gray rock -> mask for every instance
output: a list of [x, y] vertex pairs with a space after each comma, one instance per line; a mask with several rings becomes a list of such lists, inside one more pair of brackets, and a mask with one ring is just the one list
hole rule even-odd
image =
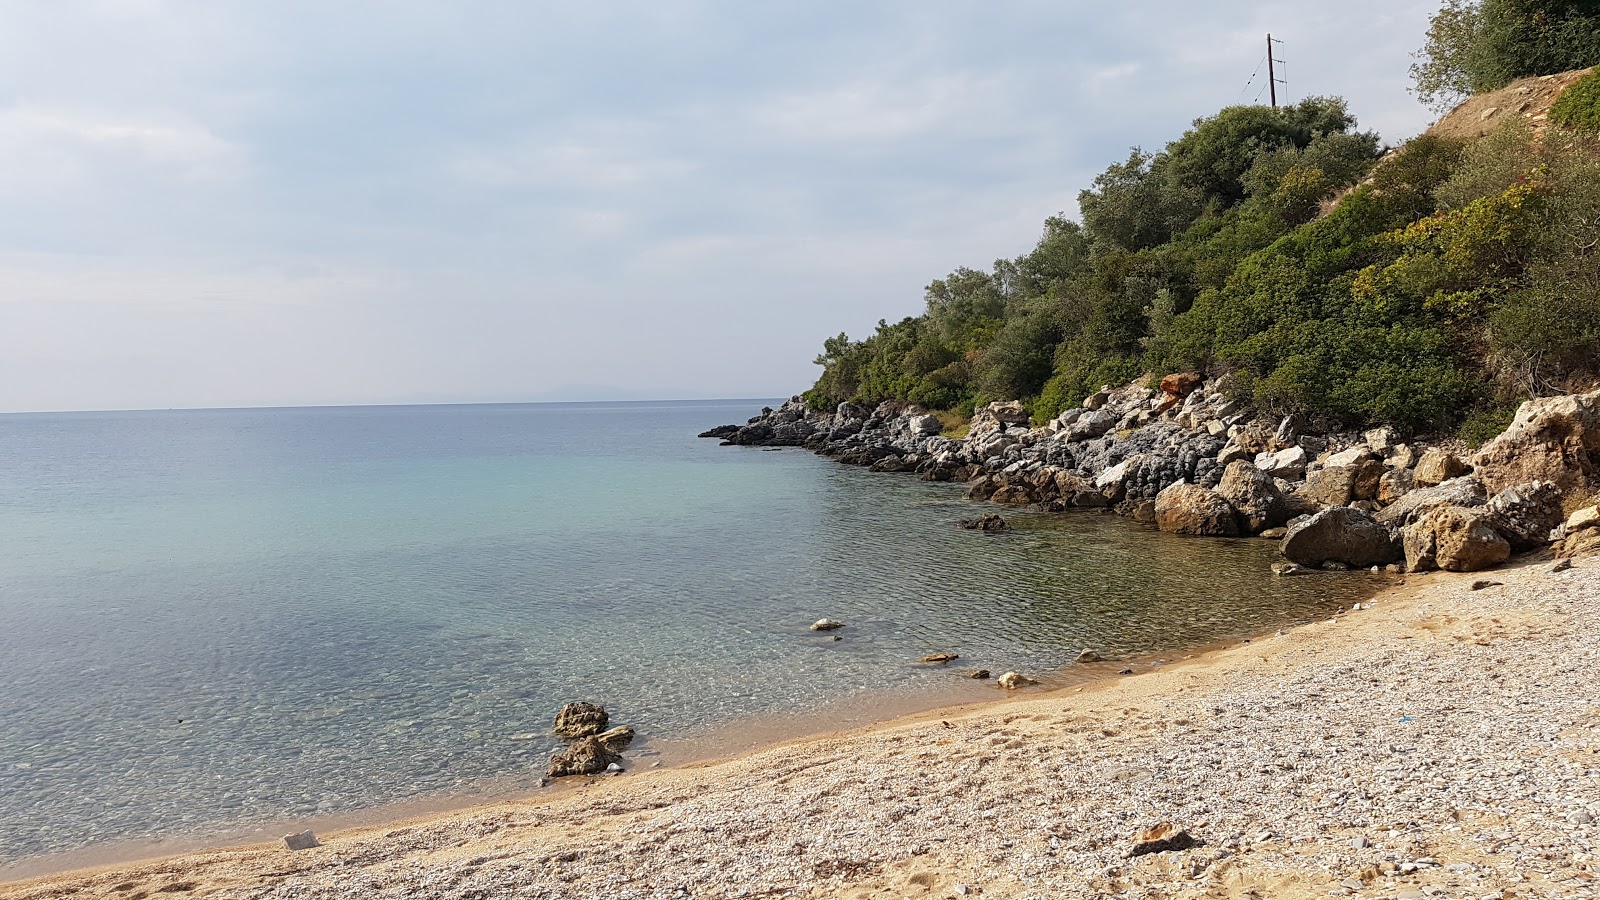
[[1369, 566], [1386, 564], [1399, 558], [1402, 551], [1392, 532], [1365, 513], [1349, 507], [1334, 507], [1322, 511], [1290, 527], [1282, 543], [1281, 552], [1290, 561], [1307, 566], [1319, 566], [1331, 561], [1364, 568]]
[[1507, 488], [1491, 497], [1486, 504], [1493, 527], [1508, 540], [1514, 549], [1525, 550], [1543, 546], [1549, 542], [1550, 533], [1563, 522], [1562, 495], [1555, 484], [1544, 480]]
[[1265, 453], [1258, 455], [1255, 461], [1257, 467], [1272, 477], [1280, 477], [1297, 481], [1305, 475], [1308, 456], [1305, 450], [1297, 445], [1274, 453]]
[[810, 630], [817, 631], [832, 631], [845, 627], [844, 623], [828, 618], [822, 618], [813, 623], [810, 627]]
[[1443, 506], [1456, 506], [1471, 507], [1484, 505], [1487, 498], [1482, 484], [1469, 476], [1451, 480], [1434, 486], [1414, 489], [1378, 513], [1376, 517], [1379, 523], [1395, 528], [1403, 528], [1434, 509]]
[[283, 836], [284, 845], [291, 851], [301, 851], [322, 846], [312, 830], [307, 830], [300, 832]]

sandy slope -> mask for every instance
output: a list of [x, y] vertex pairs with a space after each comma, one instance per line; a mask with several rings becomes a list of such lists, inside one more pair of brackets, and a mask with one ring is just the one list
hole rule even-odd
[[[1505, 584], [1471, 591], [1476, 576], [1419, 575], [1369, 608], [1180, 664], [1058, 695], [1025, 698], [781, 746], [729, 761], [606, 779], [548, 802], [498, 805], [438, 818], [327, 836], [324, 848], [294, 853], [278, 847], [240, 848], [7, 885], [0, 896], [15, 898], [201, 896], [249, 898], [402, 897], [953, 897], [1322, 897], [1592, 897], [1600, 786], [1600, 560], [1557, 574], [1544, 563], [1486, 576]], [[1136, 831], [1169, 819], [1205, 842], [1192, 850], [1126, 857]]]

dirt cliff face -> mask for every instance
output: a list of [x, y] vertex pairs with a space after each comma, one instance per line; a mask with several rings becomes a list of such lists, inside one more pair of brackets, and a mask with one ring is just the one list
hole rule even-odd
[[1531, 77], [1519, 80], [1499, 90], [1473, 96], [1446, 114], [1427, 131], [1430, 135], [1458, 139], [1474, 139], [1490, 134], [1508, 121], [1523, 121], [1533, 129], [1536, 139], [1541, 138], [1548, 125], [1548, 114], [1551, 106], [1564, 90], [1588, 73], [1591, 69], [1580, 69], [1559, 74]]

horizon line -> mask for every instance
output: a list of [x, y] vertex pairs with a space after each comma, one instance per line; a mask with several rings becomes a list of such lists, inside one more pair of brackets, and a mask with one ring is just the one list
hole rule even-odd
[[0, 411], [0, 416], [55, 415], [109, 413], [187, 412], [319, 409], [347, 409], [385, 407], [403, 408], [408, 407], [559, 405], [585, 405], [612, 404], [770, 401], [776, 399], [787, 399], [774, 396], [752, 396], [748, 397], [705, 397], [597, 400], [515, 400], [493, 401], [421, 401], [399, 402], [276, 404], [229, 406], [122, 407], [116, 408], [19, 410]]

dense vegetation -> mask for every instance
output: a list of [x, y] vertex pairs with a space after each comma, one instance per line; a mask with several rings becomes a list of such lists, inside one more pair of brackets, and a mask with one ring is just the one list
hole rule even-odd
[[1592, 0], [1447, 0], [1432, 21], [1425, 45], [1412, 69], [1416, 93], [1425, 103], [1444, 109], [1466, 95], [1498, 89], [1521, 77], [1562, 72], [1600, 64], [1600, 4]]
[[[807, 397], [814, 407], [895, 399], [966, 413], [988, 399], [1024, 399], [1041, 423], [1106, 384], [1178, 369], [1235, 373], [1232, 390], [1264, 412], [1308, 414], [1334, 424], [1390, 423], [1412, 430], [1487, 427], [1516, 398], [1564, 387], [1600, 371], [1600, 156], [1595, 139], [1580, 133], [1592, 106], [1593, 76], [1577, 84], [1570, 130], [1554, 128], [1541, 140], [1514, 124], [1471, 144], [1424, 135], [1382, 159], [1376, 136], [1361, 131], [1341, 100], [1316, 97], [1284, 109], [1237, 105], [1203, 119], [1157, 154], [1137, 150], [1105, 170], [1079, 198], [1082, 224], [1053, 216], [1032, 251], [983, 271], [963, 267], [927, 286], [924, 314], [880, 326], [862, 341], [831, 337], [817, 361], [825, 370]], [[1563, 25], [1537, 39], [1559, 45], [1507, 69], [1519, 74], [1587, 48], [1600, 23], [1599, 10], [1586, 19], [1589, 31]], [[1473, 33], [1508, 54], [1500, 16], [1531, 5], [1487, 1], [1468, 10], [1482, 21]], [[1433, 30], [1468, 7], [1449, 2]]]

